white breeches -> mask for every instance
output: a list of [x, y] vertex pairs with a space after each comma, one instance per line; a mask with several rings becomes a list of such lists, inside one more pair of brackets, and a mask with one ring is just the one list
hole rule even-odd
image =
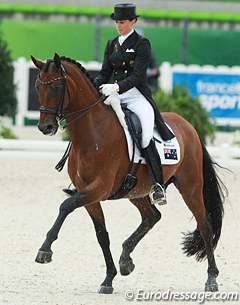
[[139, 90], [134, 87], [126, 92], [122, 94], [115, 93], [110, 96], [117, 96], [120, 100], [121, 104], [126, 105], [128, 109], [129, 109], [135, 113], [138, 117], [141, 123], [142, 129], [142, 148], [146, 148], [149, 144], [149, 143], [153, 136], [154, 124], [155, 119], [154, 118], [154, 112], [153, 108], [146, 98], [141, 94]]

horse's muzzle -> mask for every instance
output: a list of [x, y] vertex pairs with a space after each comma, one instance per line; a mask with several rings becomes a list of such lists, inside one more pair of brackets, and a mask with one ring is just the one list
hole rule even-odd
[[38, 125], [38, 129], [45, 135], [55, 135], [58, 129], [58, 125], [57, 122], [56, 122], [48, 121], [50, 122], [45, 122], [43, 123], [39, 122]]

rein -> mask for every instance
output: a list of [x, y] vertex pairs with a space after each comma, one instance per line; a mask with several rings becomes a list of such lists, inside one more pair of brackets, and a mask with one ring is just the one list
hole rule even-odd
[[98, 104], [106, 99], [106, 98], [107, 97], [103, 96], [99, 98], [96, 102], [91, 105], [86, 107], [86, 108], [78, 110], [78, 111], [67, 113], [64, 118], [65, 118], [72, 115], [79, 113], [80, 113], [77, 117], [62, 127], [64, 129], [68, 127], [68, 126], [72, 124], [76, 121], [82, 117]]
[[56, 116], [56, 120], [59, 122], [63, 120], [67, 117], [77, 114], [79, 114], [76, 118], [62, 126], [62, 129], [64, 129], [75, 122], [81, 118], [86, 114], [93, 108], [101, 102], [105, 100], [108, 97], [102, 96], [95, 102], [91, 105], [86, 107], [87, 108], [82, 109], [72, 112], [64, 113], [63, 110], [64, 99], [66, 90], [66, 88], [69, 95], [68, 85], [67, 87], [66, 77], [67, 77], [64, 67], [61, 64], [61, 76], [55, 78], [47, 81], [42, 81], [40, 78], [40, 74], [38, 75], [38, 79], [41, 84], [44, 85], [48, 85], [54, 83], [55, 81], [62, 80], [62, 90], [58, 109], [56, 110], [51, 109], [44, 106], [40, 106], [39, 109], [40, 113], [44, 113], [51, 114]]

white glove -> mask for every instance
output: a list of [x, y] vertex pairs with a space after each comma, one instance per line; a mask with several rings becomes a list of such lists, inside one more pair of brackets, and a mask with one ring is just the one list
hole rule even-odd
[[102, 84], [100, 87], [102, 94], [106, 95], [104, 96], [109, 96], [111, 94], [119, 91], [119, 85], [115, 83], [116, 84]]

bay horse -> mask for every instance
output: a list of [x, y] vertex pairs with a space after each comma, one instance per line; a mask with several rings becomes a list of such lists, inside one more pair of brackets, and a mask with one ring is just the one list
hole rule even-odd
[[[44, 62], [31, 56], [34, 65], [39, 69], [39, 74], [35, 84], [40, 104], [40, 116], [38, 126], [39, 130], [45, 135], [55, 135], [58, 129], [58, 122], [64, 119], [72, 145], [69, 155], [68, 164], [68, 174], [77, 191], [75, 195], [64, 200], [60, 206], [59, 213], [54, 224], [47, 234], [45, 240], [40, 248], [35, 261], [41, 263], [49, 263], [52, 259], [51, 245], [57, 238], [62, 225], [67, 216], [77, 208], [84, 207], [92, 219], [96, 231], [96, 235], [104, 256], [106, 267], [106, 276], [97, 292], [108, 294], [113, 292], [112, 282], [117, 272], [110, 249], [110, 240], [106, 229], [103, 211], [100, 202], [107, 200], [119, 190], [126, 175], [130, 163], [124, 131], [111, 107], [104, 104], [87, 71], [81, 64], [74, 60], [55, 54], [53, 58]], [[192, 232], [185, 234], [183, 244], [183, 251], [188, 256], [195, 256], [198, 262], [207, 257], [208, 265], [208, 276], [205, 285], [205, 291], [218, 291], [218, 285], [216, 279], [219, 273], [215, 260], [214, 251], [220, 238], [224, 211], [223, 206], [226, 189], [216, 172], [215, 163], [210, 156], [205, 146], [199, 138], [193, 126], [182, 117], [174, 113], [162, 113], [164, 120], [172, 129], [179, 143], [181, 152], [180, 160], [177, 164], [163, 166], [165, 186], [173, 182], [196, 220], [197, 228]], [[161, 213], [156, 207], [150, 203], [149, 194], [152, 182], [146, 166], [142, 163], [137, 174], [138, 183], [126, 197], [139, 210], [142, 220], [140, 225], [122, 245], [122, 251], [119, 262], [121, 275], [129, 275], [134, 269], [134, 264], [130, 255], [138, 243], [161, 218]]]

